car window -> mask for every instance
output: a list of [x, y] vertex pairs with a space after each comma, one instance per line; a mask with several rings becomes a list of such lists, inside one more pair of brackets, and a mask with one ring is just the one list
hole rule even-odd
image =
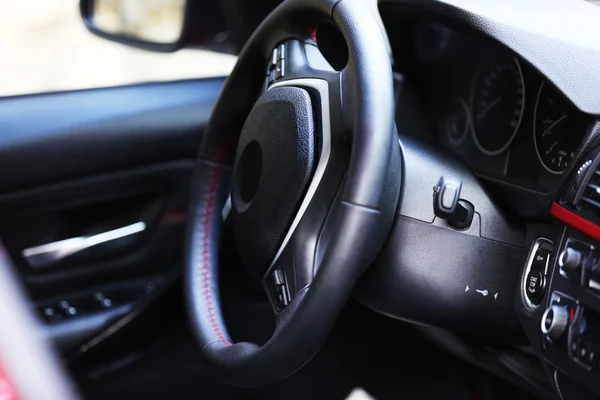
[[186, 49], [173, 53], [155, 53], [129, 47], [100, 38], [87, 31], [80, 18], [78, 0], [30, 0], [26, 1], [0, 0], [0, 86], [0, 96], [101, 87], [144, 82], [220, 76], [228, 74], [236, 62], [235, 56], [203, 50]]

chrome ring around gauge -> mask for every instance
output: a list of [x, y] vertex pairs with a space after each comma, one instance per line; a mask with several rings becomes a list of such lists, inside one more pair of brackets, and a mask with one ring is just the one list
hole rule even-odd
[[525, 106], [525, 86], [523, 74], [518, 58], [512, 57], [508, 59], [491, 58], [483, 61], [471, 84], [470, 106], [471, 116], [470, 120], [472, 136], [477, 147], [484, 155], [495, 156], [501, 154], [510, 146], [517, 134], [523, 118]]

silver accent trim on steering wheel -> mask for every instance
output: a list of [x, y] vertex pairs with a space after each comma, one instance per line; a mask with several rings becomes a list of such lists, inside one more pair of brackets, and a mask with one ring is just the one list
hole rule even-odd
[[277, 261], [288, 243], [310, 204], [324, 175], [331, 153], [331, 121], [329, 101], [329, 87], [327, 81], [320, 79], [308, 78], [310, 79], [297, 79], [284, 81], [271, 85], [268, 90], [278, 87], [290, 86], [310, 88], [318, 91], [320, 96], [321, 112], [322, 148], [315, 172], [299, 209], [283, 241], [267, 271], [270, 271]]

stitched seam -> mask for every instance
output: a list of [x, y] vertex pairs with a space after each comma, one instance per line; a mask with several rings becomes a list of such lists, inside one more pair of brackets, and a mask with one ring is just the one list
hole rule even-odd
[[201, 282], [201, 292], [207, 304], [206, 307], [207, 317], [211, 328], [218, 341], [226, 346], [231, 346], [231, 343], [227, 340], [218, 320], [215, 307], [211, 283], [212, 279], [212, 275], [211, 250], [210, 252], [213, 217], [213, 213], [216, 201], [221, 167], [215, 167], [211, 172], [208, 184], [208, 190], [206, 195], [204, 212], [202, 224], [202, 255]]

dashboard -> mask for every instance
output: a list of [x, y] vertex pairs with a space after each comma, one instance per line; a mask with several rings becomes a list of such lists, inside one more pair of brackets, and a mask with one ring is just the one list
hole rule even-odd
[[[408, 94], [410, 99], [401, 100], [405, 94], [399, 91], [398, 123], [400, 132], [432, 142], [452, 152], [480, 178], [514, 185], [547, 194], [556, 186], [560, 176], [566, 171], [595, 120], [581, 112], [549, 81], [527, 62], [499, 44], [483, 37], [465, 33], [439, 24], [416, 21], [403, 27], [397, 35], [403, 41], [393, 43], [398, 74], [409, 83], [401, 88], [413, 86], [418, 88]], [[416, 98], [420, 105], [418, 111], [402, 105]], [[407, 119], [422, 118], [421, 124], [404, 124]]]
[[[381, 12], [393, 51], [396, 76], [397, 126], [403, 142], [402, 196], [387, 243], [356, 289], [355, 298], [375, 311], [419, 324], [418, 329], [431, 325], [430, 337], [480, 367], [527, 388], [540, 398], [585, 400], [586, 388], [600, 394], [600, 130], [600, 42], [595, 35], [582, 35], [578, 27], [596, 27], [600, 16], [584, 9], [570, 18], [552, 10], [578, 9], [578, 3], [530, 1], [520, 3], [462, 0], [379, 0], [383, 4]], [[6, 195], [1, 201], [4, 218], [2, 237], [55, 340], [67, 352], [84, 337], [95, 337], [73, 368], [80, 375], [99, 375], [89, 368], [89, 359], [123, 365], [98, 344], [116, 343], [114, 333], [133, 339], [132, 330], [106, 328], [114, 322], [135, 321], [141, 330], [149, 325], [139, 317], [138, 307], [148, 307], [178, 276], [177, 243], [182, 243], [190, 181], [197, 149], [197, 132], [202, 131], [224, 81], [220, 80], [103, 89], [115, 95], [112, 103], [91, 91], [44, 95], [30, 104], [27, 98], [5, 100], [6, 106], [27, 143], [16, 153], [14, 143], [4, 142], [5, 166], [20, 165], [19, 173], [4, 182], [8, 192], [39, 184], [39, 188]], [[50, 243], [139, 224], [143, 220], [148, 231], [115, 244], [57, 262], [48, 273], [34, 270], [21, 252]], [[473, 205], [472, 225], [466, 229], [452, 227], [432, 209], [432, 188], [444, 174], [463, 179], [455, 199]], [[149, 101], [158, 97], [194, 110], [195, 117], [185, 118], [167, 102], [161, 115]], [[68, 123], [75, 102], [96, 113], [78, 113], [81, 136]], [[39, 168], [45, 163], [20, 164], [24, 151], [52, 164], [49, 175]], [[418, 7], [445, 24], [412, 17], [405, 9]], [[139, 145], [122, 132], [133, 132], [168, 151]], [[48, 109], [55, 115], [41, 132], [34, 116]], [[158, 319], [172, 318], [181, 297], [175, 289], [176, 303], [157, 308], [170, 311]], [[108, 161], [88, 158], [111, 151], [111, 147], [123, 149]], [[522, 211], [533, 197], [541, 199], [535, 214]], [[134, 104], [137, 118], [123, 117], [123, 107]], [[57, 155], [64, 157], [66, 150], [74, 154], [69, 163], [53, 162]], [[519, 219], [504, 206], [511, 201], [518, 203]], [[117, 345], [129, 354], [139, 347], [139, 339], [133, 345]], [[159, 117], [154, 129], [148, 129], [149, 114]], [[52, 147], [42, 145], [64, 130]], [[569, 26], [569, 32], [554, 32], [557, 26]], [[89, 216], [91, 231], [79, 222]], [[98, 337], [88, 329], [97, 320]], [[516, 192], [530, 194], [517, 199]], [[540, 2], [546, 13], [540, 16]]]
[[[495, 269], [502, 279], [484, 276], [479, 280], [489, 286], [514, 279], [516, 270], [520, 271], [513, 308], [526, 339], [521, 347], [512, 349], [508, 369], [504, 357], [488, 357], [464, 340], [468, 350], [460, 356], [478, 365], [499, 365], [493, 368], [499, 375], [510, 376], [540, 398], [595, 399], [600, 392], [600, 234], [600, 141], [598, 119], [600, 108], [598, 97], [600, 41], [588, 41], [584, 20], [591, 22], [600, 15], [584, 5], [534, 2], [519, 4], [520, 13], [504, 13], [509, 7], [496, 6], [489, 2], [435, 1], [418, 3], [426, 12], [414, 12], [401, 1], [383, 0], [382, 17], [392, 49], [396, 89], [396, 125], [408, 155], [413, 137], [443, 151], [435, 154], [441, 166], [437, 173], [451, 175], [455, 172], [443, 162], [446, 156], [459, 160], [480, 181], [506, 217], [524, 232], [520, 245], [524, 254], [489, 267], [497, 258], [478, 244], [454, 241], [445, 251], [459, 258], [463, 249], [473, 250], [449, 274], [440, 292], [444, 293], [456, 274], [463, 274], [471, 282], [488, 268]], [[447, 232], [439, 231], [433, 235], [419, 234], [412, 243], [411, 252], [415, 253], [423, 237], [427, 237], [426, 248], [442, 248], [449, 239], [438, 239]], [[402, 281], [410, 280], [412, 270], [419, 277], [421, 260], [408, 254], [397, 262], [403, 267]], [[404, 193], [413, 193], [426, 180], [418, 170], [415, 182], [404, 182], [413, 185]], [[405, 165], [414, 172], [423, 166], [410, 158]], [[498, 311], [490, 308], [477, 317], [482, 320]], [[471, 313], [458, 323], [456, 331], [470, 322]], [[395, 289], [411, 290], [410, 286], [395, 281]], [[459, 291], [467, 296], [473, 287], [468, 283]], [[444, 261], [436, 259], [436, 273], [440, 275]], [[413, 215], [408, 215], [403, 224], [415, 223]], [[484, 263], [477, 258], [481, 253], [490, 258]], [[456, 345], [447, 345], [446, 350], [456, 352]], [[389, 273], [383, 279], [392, 280], [395, 274]], [[502, 346], [489, 345], [500, 353]], [[482, 229], [473, 236], [484, 237]], [[391, 256], [401, 251], [391, 248]], [[432, 295], [431, 304], [440, 299]], [[480, 212], [481, 218], [488, 218], [485, 212]], [[567, 26], [569, 31], [556, 29]]]

